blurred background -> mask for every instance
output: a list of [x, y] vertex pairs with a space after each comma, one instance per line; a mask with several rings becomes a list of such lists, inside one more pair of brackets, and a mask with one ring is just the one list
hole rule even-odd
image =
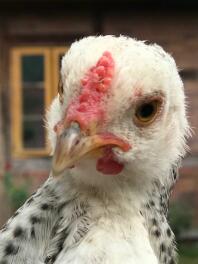
[[198, 263], [198, 114], [198, 6], [196, 0], [165, 1], [139, 0], [101, 1], [65, 0], [38, 0], [0, 0], [0, 225], [2, 225], [6, 220], [43, 181], [47, 178], [50, 168], [49, 148], [47, 144], [43, 119], [46, 109], [50, 104], [57, 91], [57, 85], [59, 77], [60, 60], [72, 42], [84, 36], [101, 34], [126, 35], [142, 40], [147, 40], [151, 43], [156, 42], [173, 55], [180, 70], [181, 77], [184, 81], [188, 103], [188, 114], [190, 123], [194, 131], [193, 137], [189, 140], [190, 150], [183, 163], [180, 173], [180, 179], [174, 191], [170, 206], [170, 222], [176, 234], [181, 257], [179, 263], [188, 264]]

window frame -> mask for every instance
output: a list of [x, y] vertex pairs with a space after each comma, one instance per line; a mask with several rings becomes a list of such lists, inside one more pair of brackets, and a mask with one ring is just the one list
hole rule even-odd
[[59, 81], [60, 79], [59, 62], [59, 58], [60, 54], [64, 54], [68, 51], [69, 47], [54, 47], [52, 50], [52, 57], [54, 70], [53, 71], [53, 88], [54, 86], [53, 93], [53, 97], [57, 96], [58, 86]]
[[44, 95], [45, 109], [48, 108], [52, 100], [53, 96], [51, 80], [50, 78], [52, 69], [51, 68], [51, 51], [49, 47], [15, 47], [11, 49], [10, 73], [11, 89], [10, 97], [11, 107], [11, 150], [13, 157], [20, 158], [38, 157], [45, 156], [49, 156], [50, 150], [49, 145], [47, 141], [47, 131], [45, 130], [45, 148], [39, 148], [35, 149], [31, 148], [23, 148], [22, 131], [22, 117], [23, 113], [22, 106], [22, 82], [21, 57], [24, 55], [44, 55]]

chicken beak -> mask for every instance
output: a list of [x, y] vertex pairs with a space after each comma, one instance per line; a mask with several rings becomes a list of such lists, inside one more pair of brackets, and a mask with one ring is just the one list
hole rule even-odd
[[124, 140], [119, 138], [112, 134], [108, 133], [104, 133], [92, 135], [91, 136], [83, 134], [78, 124], [76, 123], [72, 123], [69, 128], [63, 129], [61, 133], [59, 133], [57, 137], [57, 141], [55, 151], [53, 158], [52, 165], [53, 175], [56, 176], [60, 175], [65, 169], [73, 167], [76, 163], [79, 160], [86, 155], [91, 153], [96, 150], [100, 149], [105, 146], [119, 147], [122, 151], [126, 152], [130, 149], [130, 145]]

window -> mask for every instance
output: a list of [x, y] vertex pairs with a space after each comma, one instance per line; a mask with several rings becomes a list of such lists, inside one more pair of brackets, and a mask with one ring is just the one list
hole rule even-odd
[[60, 63], [62, 57], [68, 48], [60, 47], [38, 47], [30, 48], [32, 47], [25, 48], [19, 47], [17, 48], [13, 48], [11, 52], [11, 125], [12, 147], [12, 152], [15, 157], [25, 157], [44, 156], [49, 154], [49, 148], [46, 137], [46, 131], [44, 125], [44, 117], [46, 108], [49, 106], [53, 98], [57, 93], [57, 89], [59, 77]]
[[183, 80], [184, 81], [189, 80], [193, 81], [197, 81], [198, 79], [198, 70], [193, 68], [191, 69], [184, 69], [180, 71], [180, 75]]

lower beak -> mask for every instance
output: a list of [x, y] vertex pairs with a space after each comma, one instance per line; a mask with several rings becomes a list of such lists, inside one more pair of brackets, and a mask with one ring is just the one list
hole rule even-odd
[[65, 169], [70, 168], [74, 166], [76, 162], [86, 155], [105, 146], [118, 147], [125, 152], [130, 149], [130, 145], [125, 141], [119, 138], [112, 134], [108, 133], [96, 134], [91, 136], [87, 136], [83, 134], [78, 124], [73, 122], [70, 127], [63, 130], [57, 137], [57, 141], [52, 163], [52, 167], [54, 176], [57, 176], [62, 173]]

